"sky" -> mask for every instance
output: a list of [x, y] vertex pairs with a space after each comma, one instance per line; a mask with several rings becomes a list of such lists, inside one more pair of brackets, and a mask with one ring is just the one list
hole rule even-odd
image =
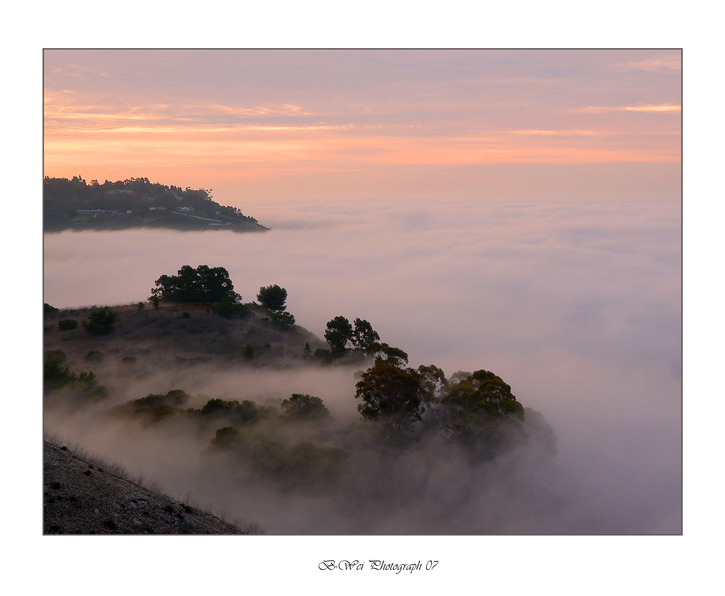
[[560, 197], [562, 191], [585, 198], [595, 194], [603, 181], [620, 180], [617, 194], [648, 199], [680, 186], [681, 55], [674, 50], [44, 50], [44, 175], [55, 177], [83, 176], [87, 181], [147, 176], [151, 181], [213, 190], [216, 201], [233, 205], [342, 198], [404, 200], [510, 194], [532, 198]]

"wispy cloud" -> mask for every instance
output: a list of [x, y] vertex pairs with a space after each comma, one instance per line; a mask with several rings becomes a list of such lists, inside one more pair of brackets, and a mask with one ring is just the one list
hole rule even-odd
[[590, 136], [598, 134], [602, 134], [595, 131], [589, 130], [512, 130], [507, 132], [508, 134], [521, 135], [555, 136]]
[[679, 55], [671, 55], [658, 58], [653, 58], [645, 60], [627, 63], [626, 66], [630, 69], [637, 69], [649, 72], [665, 72], [663, 71], [678, 72], [681, 70], [681, 60]]
[[586, 106], [588, 107], [574, 108], [567, 111], [570, 113], [602, 113], [622, 111], [639, 112], [673, 112], [681, 110], [681, 106], [672, 104], [662, 104], [654, 105], [651, 104], [647, 105], [625, 106]]

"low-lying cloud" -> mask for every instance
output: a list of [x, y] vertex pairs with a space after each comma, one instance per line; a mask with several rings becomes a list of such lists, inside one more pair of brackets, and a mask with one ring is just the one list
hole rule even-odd
[[[408, 351], [412, 365], [437, 364], [449, 375], [458, 370], [491, 369], [508, 383], [521, 403], [542, 412], [557, 433], [559, 454], [553, 464], [551, 492], [567, 498], [566, 520], [557, 518], [563, 531], [669, 533], [681, 531], [680, 330], [681, 310], [680, 201], [602, 203], [570, 200], [554, 202], [441, 202], [304, 204], [252, 214], [273, 230], [265, 234], [195, 233], [143, 230], [45, 235], [45, 301], [57, 307], [128, 303], [146, 299], [157, 276], [174, 273], [184, 264], [225, 266], [244, 301], [254, 300], [260, 286], [276, 283], [288, 289], [288, 309], [301, 325], [321, 337], [327, 321], [338, 315], [368, 319], [385, 342]], [[353, 371], [340, 372], [319, 383], [305, 372], [209, 377], [196, 383], [190, 378], [179, 388], [216, 397], [254, 399], [295, 391], [320, 395], [338, 417], [355, 410]], [[283, 532], [311, 532], [315, 524], [296, 515], [300, 503], [270, 500], [257, 511], [263, 520], [277, 510]], [[506, 511], [504, 495], [492, 495], [508, 485], [493, 483], [498, 467], [467, 485]], [[376, 531], [393, 533], [419, 527], [403, 516], [376, 524]], [[436, 478], [455, 477], [461, 471], [454, 459], [424, 473]], [[159, 473], [163, 467], [119, 453], [118, 458]], [[422, 499], [408, 515], [429, 515], [439, 509]], [[332, 530], [353, 533], [363, 528], [342, 517]], [[445, 491], [435, 499], [452, 499], [450, 482], [430, 482]], [[527, 532], [512, 522], [495, 528], [491, 531]], [[558, 532], [541, 518], [531, 531]], [[478, 511], [471, 494], [458, 505]], [[76, 425], [50, 419], [69, 432], [77, 433]], [[237, 510], [241, 505], [228, 497], [221, 505]], [[530, 462], [520, 468], [535, 477], [537, 468]], [[103, 448], [102, 441], [90, 441], [89, 448]], [[404, 463], [412, 472], [418, 463]]]

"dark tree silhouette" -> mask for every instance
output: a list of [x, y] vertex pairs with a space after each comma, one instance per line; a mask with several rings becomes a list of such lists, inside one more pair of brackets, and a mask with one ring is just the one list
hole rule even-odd
[[286, 309], [287, 290], [277, 285], [269, 285], [271, 286], [261, 287], [257, 297], [258, 301], [264, 306], [270, 310], [280, 312]]
[[195, 269], [188, 265], [184, 265], [175, 276], [163, 275], [156, 281], [150, 299], [153, 303], [155, 299], [166, 301], [184, 303], [198, 303], [211, 304], [225, 301], [236, 303], [241, 300], [241, 296], [235, 293], [233, 284], [226, 269], [219, 267], [210, 268], [206, 265], [201, 265]]

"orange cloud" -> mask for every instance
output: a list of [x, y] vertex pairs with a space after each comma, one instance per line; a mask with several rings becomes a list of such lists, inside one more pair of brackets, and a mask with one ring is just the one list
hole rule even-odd
[[567, 111], [570, 113], [601, 113], [621, 111], [644, 112], [673, 112], [681, 110], [681, 106], [670, 104], [660, 104], [658, 105], [621, 106], [593, 106], [571, 109]]

